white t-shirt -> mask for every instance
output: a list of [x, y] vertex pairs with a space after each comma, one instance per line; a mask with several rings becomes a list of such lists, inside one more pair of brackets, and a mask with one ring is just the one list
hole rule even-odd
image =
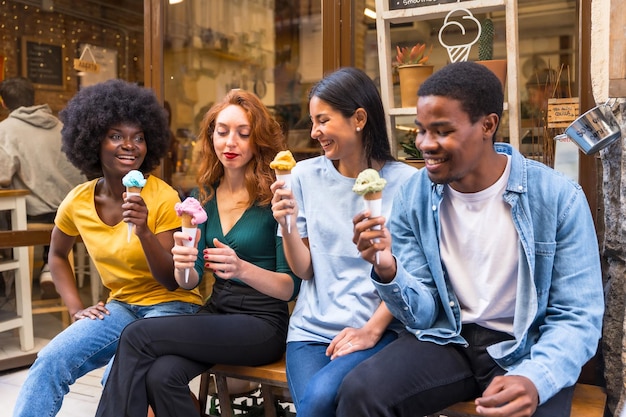
[[510, 156], [507, 165], [501, 177], [491, 187], [476, 193], [460, 193], [449, 186], [445, 187], [443, 200], [441, 206], [441, 231], [440, 252], [449, 278], [461, 306], [462, 316], [462, 323], [475, 323], [483, 327], [512, 334], [515, 305], [519, 252], [519, 238], [513, 222], [509, 206], [503, 199], [510, 172]]

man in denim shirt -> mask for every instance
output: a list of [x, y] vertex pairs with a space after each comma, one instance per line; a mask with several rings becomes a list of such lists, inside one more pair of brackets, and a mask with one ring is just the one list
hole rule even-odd
[[448, 64], [430, 77], [420, 88], [417, 99], [416, 144], [425, 156], [426, 167], [410, 179], [395, 196], [388, 231], [382, 218], [367, 219], [365, 212], [354, 217], [354, 241], [363, 258], [373, 264], [372, 279], [389, 309], [405, 325], [406, 333], [348, 374], [339, 391], [337, 416], [420, 416], [433, 413], [457, 402], [476, 398], [476, 413], [487, 416], [569, 416], [574, 386], [584, 364], [594, 355], [600, 336], [604, 302], [597, 240], [588, 204], [580, 187], [541, 163], [526, 159], [510, 145], [493, 143], [503, 109], [503, 92], [499, 81], [488, 69], [472, 62]]

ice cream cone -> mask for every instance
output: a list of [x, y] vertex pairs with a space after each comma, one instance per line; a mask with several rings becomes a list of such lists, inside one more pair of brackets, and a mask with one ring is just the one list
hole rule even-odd
[[[370, 213], [370, 217], [378, 217], [382, 215], [382, 191], [366, 193], [363, 196], [366, 208]], [[380, 263], [379, 262], [379, 252], [376, 252], [376, 264]], [[380, 230], [380, 226], [375, 226], [371, 229]], [[375, 242], [378, 243], [379, 239], [375, 239]]]
[[[139, 196], [143, 187], [146, 183], [143, 173], [137, 170], [130, 170], [122, 179], [122, 183], [126, 188], [126, 197], [135, 196]], [[135, 224], [129, 222], [128, 227], [127, 242], [130, 242], [132, 234], [132, 230]]]
[[[126, 187], [126, 196], [128, 197], [134, 195], [140, 195], [141, 189], [142, 191], [142, 187]], [[128, 223], [127, 243], [128, 242], [130, 242], [134, 225], [133, 223]]]
[[181, 217], [182, 223], [182, 227], [185, 228], [196, 228], [196, 225], [193, 224], [193, 215], [188, 213], [183, 213]]
[[362, 197], [366, 200], [378, 200], [382, 199], [382, 191], [376, 191], [378, 192], [373, 192], [365, 193]]
[[[291, 189], [291, 170], [284, 170], [276, 169], [275, 171], [277, 180], [280, 180], [284, 181], [283, 189]], [[287, 228], [288, 235], [291, 231], [291, 215], [286, 215]]]
[[[183, 222], [182, 232], [191, 236], [191, 240], [185, 240], [183, 241], [183, 245], [189, 247], [193, 247], [195, 244], [195, 240], [196, 236], [197, 226], [185, 226], [184, 219]], [[186, 270], [185, 268], [185, 283], [189, 282], [188, 281], [190, 271], [188, 267]], [[184, 218], [186, 216], [183, 216], [183, 220]]]
[[[379, 172], [371, 168], [367, 168], [359, 173], [356, 179], [352, 190], [363, 197], [366, 210], [369, 211], [370, 217], [378, 217], [382, 215], [382, 191], [386, 184], [386, 180], [380, 177]], [[376, 252], [376, 264], [379, 264], [379, 252]], [[374, 226], [372, 230], [380, 230], [380, 226]], [[380, 239], [376, 238], [374, 242], [378, 243]]]
[[[270, 164], [270, 168], [275, 170], [277, 180], [281, 180], [284, 181], [283, 189], [291, 189], [291, 169], [296, 166], [296, 161], [289, 150], [288, 150], [278, 152]], [[287, 233], [290, 233], [291, 229], [291, 215], [286, 215]]]
[[[197, 226], [192, 223], [193, 215], [187, 213], [183, 213], [181, 217], [182, 223], [182, 232], [187, 234], [191, 236], [191, 240], [184, 240], [183, 242], [184, 246], [193, 247], [195, 243], [196, 234]], [[185, 282], [188, 283], [189, 274], [190, 272], [188, 267], [185, 271]]]
[[[174, 208], [178, 216], [181, 217], [182, 227], [182, 232], [191, 237], [191, 240], [183, 240], [183, 245], [187, 247], [193, 247], [195, 244], [196, 234], [198, 225], [207, 221], [207, 216], [206, 212], [199, 201], [193, 197], [188, 197], [182, 202], [176, 204]], [[185, 282], [188, 283], [189, 273], [189, 267], [185, 271]]]

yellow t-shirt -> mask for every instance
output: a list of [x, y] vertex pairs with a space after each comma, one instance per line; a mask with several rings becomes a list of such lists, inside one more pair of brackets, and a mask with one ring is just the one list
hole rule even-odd
[[[128, 243], [128, 224], [122, 221], [114, 226], [107, 225], [100, 218], [94, 205], [95, 189], [98, 179], [81, 184], [70, 191], [59, 207], [55, 221], [56, 226], [64, 233], [71, 236], [80, 235], [101, 277], [104, 286], [110, 290], [109, 299], [143, 306], [172, 301], [182, 301], [202, 305], [202, 299], [198, 288], [191, 290], [178, 289], [174, 291], [169, 291], [152, 277], [143, 249], [137, 236], [133, 233]], [[150, 175], [141, 193], [148, 210], [147, 226], [156, 234], [181, 227], [181, 221], [174, 209], [174, 205], [180, 200], [176, 191], [166, 183], [157, 177]]]

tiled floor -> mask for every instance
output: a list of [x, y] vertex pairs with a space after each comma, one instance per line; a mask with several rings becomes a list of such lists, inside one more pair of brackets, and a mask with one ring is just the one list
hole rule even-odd
[[[103, 371], [103, 369], [98, 369], [84, 376], [76, 381], [70, 388], [70, 392], [66, 395], [61, 409], [57, 416], [60, 417], [85, 417], [94, 415], [99, 401], [102, 387], [100, 383]], [[0, 373], [0, 417], [11, 417], [14, 405], [21, 386], [27, 375], [28, 369], [21, 369], [10, 372]], [[190, 384], [193, 392], [197, 393], [199, 388], [199, 378]]]
[[[100, 381], [103, 370], [96, 370], [79, 379], [75, 384], [71, 386], [70, 393], [65, 397], [63, 405], [58, 415], [60, 417], [77, 417], [94, 416], [100, 396], [101, 390]], [[2, 392], [0, 403], [0, 417], [10, 417], [21, 385], [25, 379], [28, 371], [26, 368], [12, 372], [4, 373], [0, 375], [0, 392]]]
[[[81, 378], [72, 386], [70, 392], [65, 398], [59, 417], [94, 416], [100, 396], [101, 388], [100, 382], [103, 370], [96, 370]], [[7, 417], [12, 416], [13, 409], [21, 386], [27, 375], [28, 367], [0, 372], [0, 417]], [[38, 346], [42, 346], [63, 328], [59, 314], [48, 313], [34, 316], [35, 335]], [[12, 332], [0, 333], [0, 345], [3, 351], [15, 350], [19, 349], [17, 338]]]
[[[87, 417], [95, 415], [102, 389], [101, 380], [103, 372], [103, 368], [91, 372], [79, 379], [70, 388], [70, 392], [66, 395], [58, 417]], [[28, 372], [28, 366], [20, 368], [0, 371], [0, 417], [11, 417], [16, 400], [21, 386], [25, 380]], [[48, 313], [33, 316], [35, 335], [36, 351], [40, 350], [45, 344], [63, 329], [60, 313]], [[0, 332], [0, 360], [13, 357], [21, 352], [19, 348], [19, 340], [15, 331]], [[3, 292], [0, 292], [0, 313], [6, 310], [15, 312], [14, 300], [3, 296]], [[80, 292], [85, 304], [91, 304], [91, 292], [89, 279], [85, 279], [84, 285]], [[191, 392], [199, 393], [199, 377], [190, 382]], [[37, 276], [34, 278], [33, 289], [34, 299], [38, 296], [39, 292]], [[207, 280], [203, 291], [207, 294], [211, 283]], [[293, 404], [283, 404], [293, 412]], [[245, 400], [245, 398], [234, 400], [238, 403]]]
[[[100, 381], [103, 373], [103, 368], [91, 372], [79, 379], [70, 387], [70, 391], [65, 398], [58, 417], [86, 417], [95, 415], [102, 388]], [[14, 406], [21, 386], [25, 379], [28, 372], [28, 366], [23, 368], [0, 371], [0, 417], [8, 417], [12, 416]], [[33, 316], [36, 347], [38, 352], [46, 343], [63, 329], [60, 313], [50, 313]], [[11, 331], [0, 332], [0, 359], [13, 356], [19, 352], [19, 341], [15, 332]], [[91, 290], [87, 278], [80, 292], [85, 304], [90, 303], [91, 299]], [[197, 393], [199, 389], [199, 378], [195, 378], [190, 385], [193, 392]], [[33, 287], [34, 299], [39, 293], [37, 279], [34, 280]], [[11, 308], [13, 300], [3, 303], [3, 308]]]
[[[101, 379], [103, 372], [103, 368], [91, 372], [79, 379], [70, 387], [70, 391], [65, 398], [58, 417], [86, 417], [95, 415], [95, 413], [102, 389], [101, 384]], [[12, 416], [13, 409], [21, 386], [26, 377], [28, 371], [28, 367], [0, 372], [0, 417], [8, 417]], [[63, 328], [58, 314], [35, 315], [35, 335], [38, 343], [43, 344]], [[0, 346], [3, 350], [9, 345], [13, 345], [18, 348], [17, 339], [9, 332], [0, 333]], [[189, 385], [196, 394], [199, 390], [199, 377]]]

